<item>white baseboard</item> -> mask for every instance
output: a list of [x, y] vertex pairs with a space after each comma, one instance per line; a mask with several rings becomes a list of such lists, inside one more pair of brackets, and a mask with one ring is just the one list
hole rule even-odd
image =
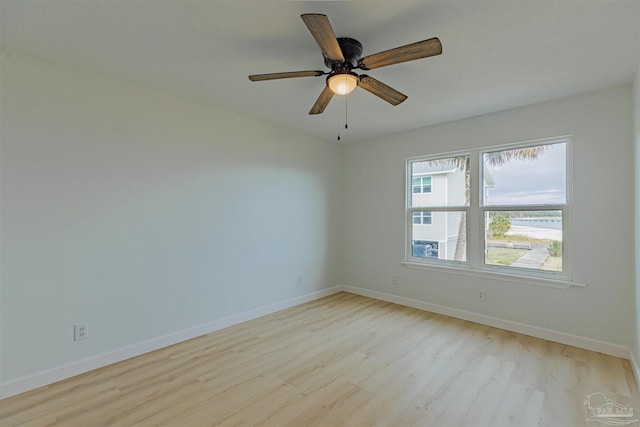
[[0, 385], [0, 400], [9, 397], [99, 368], [169, 346], [237, 324], [321, 298], [342, 291], [342, 286], [335, 286], [290, 299], [253, 310], [180, 331], [137, 343], [79, 361], [74, 362], [40, 372], [15, 380]]
[[497, 318], [468, 311], [362, 288], [343, 285], [325, 289], [215, 321], [163, 336], [137, 343], [89, 358], [40, 372], [0, 385], [0, 400], [9, 397], [105, 366], [172, 345], [234, 325], [343, 291], [397, 304], [452, 317], [556, 342], [631, 360], [636, 380], [640, 382], [640, 364], [636, 357], [627, 347], [593, 339]]
[[[368, 297], [452, 317], [531, 336], [563, 344], [569, 345], [626, 359], [629, 358], [630, 353], [627, 347], [602, 341], [539, 327], [516, 322], [445, 306], [367, 289], [343, 285], [342, 291]], [[636, 378], [638, 378], [638, 366], [633, 366], [636, 371]]]

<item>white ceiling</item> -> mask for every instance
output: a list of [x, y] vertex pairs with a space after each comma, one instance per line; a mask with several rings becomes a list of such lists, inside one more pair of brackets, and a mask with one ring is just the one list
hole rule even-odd
[[370, 75], [408, 95], [406, 102], [394, 107], [363, 90], [356, 90], [348, 99], [349, 130], [341, 130], [343, 143], [497, 111], [633, 81], [640, 58], [640, 0], [554, 1], [533, 0], [411, 1], [326, 1], [94, 0], [0, 0], [1, 45], [86, 69], [98, 70], [150, 87], [185, 96], [330, 140], [335, 140], [339, 117], [344, 122], [344, 100], [336, 96], [322, 115], [311, 116], [307, 114], [325, 84], [322, 76], [250, 83], [248, 74], [325, 69], [321, 52], [299, 16], [303, 13], [324, 13], [329, 17], [336, 35], [355, 38], [363, 44], [366, 55], [437, 36], [443, 44], [443, 55], [368, 71]]

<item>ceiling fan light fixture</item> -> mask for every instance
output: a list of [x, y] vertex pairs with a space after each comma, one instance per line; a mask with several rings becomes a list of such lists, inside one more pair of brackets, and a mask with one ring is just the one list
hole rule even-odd
[[346, 95], [350, 93], [355, 89], [358, 84], [358, 76], [354, 73], [339, 73], [337, 74], [333, 74], [328, 77], [327, 82], [330, 89], [337, 95]]

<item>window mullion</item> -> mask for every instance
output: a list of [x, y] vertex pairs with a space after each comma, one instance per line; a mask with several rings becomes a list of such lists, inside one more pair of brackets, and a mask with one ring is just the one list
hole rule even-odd
[[470, 182], [469, 188], [470, 194], [467, 218], [467, 258], [472, 268], [476, 268], [480, 265], [479, 252], [478, 248], [483, 244], [483, 240], [480, 235], [481, 224], [479, 220], [480, 189], [482, 181], [480, 175], [482, 170], [480, 166], [480, 156], [478, 151], [472, 151], [470, 154]]

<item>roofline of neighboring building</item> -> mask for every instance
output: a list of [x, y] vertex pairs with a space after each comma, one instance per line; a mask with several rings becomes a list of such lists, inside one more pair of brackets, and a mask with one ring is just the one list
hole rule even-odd
[[439, 171], [423, 172], [415, 173], [411, 176], [423, 176], [441, 174], [446, 174], [455, 172], [458, 169], [456, 168], [452, 168], [454, 169]]
[[[457, 171], [457, 167], [452, 169], [440, 171], [422, 172], [412, 174], [413, 177], [420, 176], [426, 176], [453, 173]], [[486, 186], [486, 188], [495, 188], [495, 182], [492, 176], [488, 170], [485, 170], [483, 176]]]

